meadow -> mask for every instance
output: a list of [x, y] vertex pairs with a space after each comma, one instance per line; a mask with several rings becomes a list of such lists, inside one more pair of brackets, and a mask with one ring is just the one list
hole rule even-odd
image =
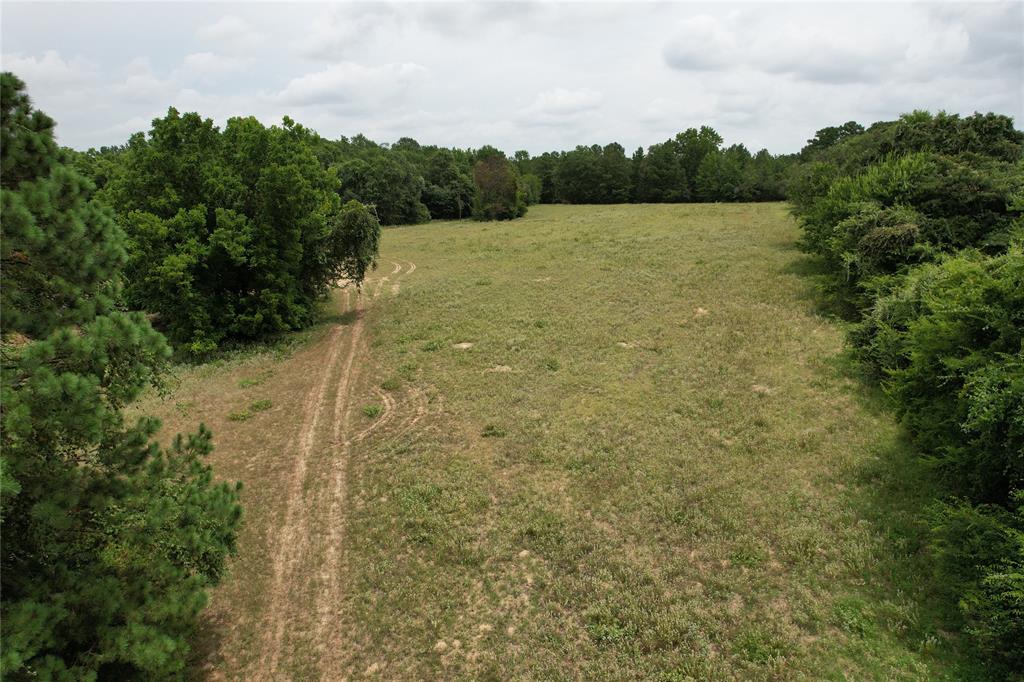
[[192, 674], [203, 679], [463, 679], [980, 679], [983, 673], [967, 664], [960, 637], [942, 628], [943, 606], [922, 551], [926, 530], [921, 512], [935, 492], [880, 397], [855, 376], [843, 349], [843, 327], [817, 309], [812, 260], [796, 251], [798, 228], [784, 204], [535, 206], [517, 222], [443, 222], [388, 229], [382, 233], [379, 267], [361, 288], [336, 291], [320, 325], [278, 343], [202, 365], [179, 366], [164, 395], [150, 393], [134, 409], [163, 418], [165, 436], [203, 420], [215, 433], [214, 467], [219, 477], [242, 481], [246, 519], [227, 575], [203, 616]]

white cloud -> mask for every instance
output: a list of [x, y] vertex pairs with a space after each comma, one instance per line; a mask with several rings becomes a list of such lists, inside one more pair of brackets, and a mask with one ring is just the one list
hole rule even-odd
[[185, 56], [180, 67], [176, 72], [176, 76], [186, 80], [204, 82], [215, 82], [227, 76], [240, 72], [252, 64], [252, 60], [209, 52], [190, 53]]
[[171, 78], [162, 78], [155, 73], [151, 64], [147, 58], [140, 57], [132, 60], [123, 68], [124, 78], [110, 86], [113, 93], [127, 100], [142, 103], [154, 103], [165, 99], [176, 90], [176, 86]]
[[17, 53], [9, 54], [5, 53], [0, 60], [3, 70], [13, 72], [26, 82], [29, 88], [52, 89], [79, 87], [94, 81], [98, 75], [95, 64], [81, 57], [65, 59], [56, 50], [45, 50], [39, 57]]
[[298, 106], [322, 106], [346, 113], [369, 111], [374, 107], [394, 102], [406, 95], [428, 71], [422, 66], [414, 63], [388, 64], [380, 66], [368, 66], [351, 62], [344, 62], [292, 79], [276, 97], [282, 104]]
[[533, 103], [527, 108], [527, 113], [556, 116], [574, 115], [599, 108], [604, 99], [601, 93], [588, 88], [573, 90], [562, 88], [554, 88], [538, 94]]
[[382, 32], [388, 32], [393, 34], [399, 30], [400, 16], [393, 7], [380, 3], [365, 5], [340, 4], [332, 5], [313, 22], [306, 33], [297, 39], [296, 46], [298, 52], [308, 58], [330, 61], [342, 59], [356, 51], [368, 40], [376, 34]]
[[265, 36], [249, 22], [234, 15], [225, 15], [212, 24], [201, 26], [196, 29], [196, 37], [202, 41], [211, 45], [222, 52], [246, 52], [260, 47], [266, 44]]
[[991, 110], [1024, 118], [1024, 2], [832, 3], [340, 3], [320, 8], [281, 3], [192, 4], [185, 13], [179, 5], [156, 3], [69, 3], [54, 14], [52, 6], [35, 3], [5, 3], [2, 30], [5, 66], [23, 77], [36, 104], [57, 120], [61, 142], [75, 146], [119, 144], [126, 138], [118, 131], [147, 122], [172, 104], [183, 111], [194, 109], [222, 124], [230, 115], [254, 115], [264, 122], [278, 122], [285, 113], [329, 137], [363, 132], [385, 143], [407, 135], [426, 143], [540, 151], [616, 141], [631, 149], [658, 142], [690, 126], [711, 125], [732, 142], [779, 151], [797, 150], [817, 128], [854, 119], [866, 124], [919, 107], [962, 113]]
[[969, 34], [962, 24], [936, 20], [926, 7], [909, 5], [887, 8], [887, 20], [881, 21], [870, 5], [800, 5], [796, 7], [779, 5], [752, 8], [721, 17], [703, 15], [680, 21], [677, 33], [664, 49], [664, 59], [670, 67], [683, 71], [717, 71], [746, 67], [766, 73], [790, 75], [798, 79], [824, 83], [849, 83], [875, 81], [891, 77], [920, 78], [936, 73], [937, 66], [952, 67], [964, 61], [970, 44]]

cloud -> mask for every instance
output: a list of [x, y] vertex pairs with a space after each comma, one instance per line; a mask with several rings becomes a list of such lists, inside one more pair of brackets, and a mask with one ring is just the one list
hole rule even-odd
[[[777, 152], [797, 150], [818, 128], [854, 119], [866, 124], [918, 108], [969, 114], [976, 110], [1003, 112], [1024, 121], [1024, 2], [812, 3], [338, 3], [322, 7], [276, 3], [180, 6], [162, 3], [69, 3], [54, 14], [52, 6], [35, 3], [5, 3], [2, 30], [4, 67], [26, 78], [33, 101], [57, 120], [61, 143], [77, 147], [123, 143], [125, 128], [148, 129], [148, 120], [174, 106], [182, 111], [194, 110], [221, 123], [233, 115], [254, 115], [266, 123], [277, 123], [285, 113], [329, 137], [363, 132], [383, 142], [407, 135], [428, 143], [542, 151], [616, 141], [631, 149], [661, 141], [690, 126], [712, 125], [728, 140]], [[142, 28], [160, 25], [159, 35]]]
[[227, 76], [240, 72], [252, 64], [252, 60], [209, 52], [190, 53], [185, 56], [180, 67], [175, 71], [175, 76], [182, 79], [207, 83], [215, 82]]
[[663, 52], [666, 63], [673, 68], [681, 70], [716, 70], [727, 66], [735, 60], [738, 48], [736, 34], [725, 27], [717, 18], [706, 15], [699, 15], [680, 22], [675, 36], [665, 47]]
[[215, 45], [220, 51], [237, 53], [250, 51], [265, 45], [265, 37], [249, 22], [234, 15], [225, 15], [212, 24], [201, 26], [196, 29], [195, 35], [201, 41]]
[[388, 64], [380, 66], [368, 66], [351, 62], [344, 62], [292, 79], [275, 98], [283, 104], [295, 106], [325, 106], [339, 112], [352, 113], [366, 111], [401, 99], [427, 74], [427, 69], [416, 63]]
[[365, 42], [378, 33], [394, 33], [398, 31], [401, 17], [393, 6], [381, 4], [360, 5], [344, 4], [332, 5], [311, 24], [308, 30], [296, 43], [297, 50], [302, 56], [313, 59], [332, 61], [341, 59], [359, 49]]
[[598, 109], [604, 100], [603, 95], [597, 91], [586, 88], [571, 90], [560, 88], [555, 88], [538, 94], [533, 103], [528, 107], [527, 112], [555, 116], [569, 116]]
[[721, 17], [702, 15], [681, 21], [676, 34], [663, 49], [665, 64], [679, 71], [717, 71], [745, 68], [770, 74], [783, 74], [801, 80], [823, 83], [855, 83], [896, 77], [910, 79], [932, 76], [939, 65], [948, 68], [964, 62], [970, 46], [970, 35], [962, 22], [929, 14], [928, 9], [910, 5], [886, 8], [886, 21], [881, 21], [871, 6], [834, 5], [824, 6], [799, 5], [797, 9], [772, 4]]
[[111, 86], [112, 93], [129, 101], [144, 103], [154, 102], [166, 99], [177, 87], [171, 78], [161, 78], [155, 73], [149, 60], [143, 56], [130, 61], [123, 69], [124, 78]]
[[98, 75], [96, 66], [90, 61], [80, 57], [65, 59], [55, 50], [45, 50], [40, 57], [20, 54], [3, 54], [2, 59], [3, 70], [12, 72], [25, 81], [30, 89], [62, 89], [82, 86], [94, 81]]

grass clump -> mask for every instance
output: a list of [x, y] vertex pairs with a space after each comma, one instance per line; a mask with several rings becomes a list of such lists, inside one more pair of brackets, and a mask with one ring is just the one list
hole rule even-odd
[[249, 407], [249, 412], [259, 412], [264, 411], [270, 409], [273, 405], [272, 399], [260, 399], [253, 402]]

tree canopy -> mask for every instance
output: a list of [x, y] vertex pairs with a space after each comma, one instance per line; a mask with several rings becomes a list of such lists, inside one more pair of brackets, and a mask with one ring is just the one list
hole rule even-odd
[[375, 218], [357, 202], [344, 202], [336, 172], [323, 166], [313, 150], [314, 134], [287, 119], [282, 126], [267, 127], [252, 117], [230, 119], [222, 131], [196, 113], [181, 114], [172, 108], [164, 118], [155, 120], [149, 135], [134, 135], [98, 198], [114, 208], [128, 237], [127, 300], [132, 307], [158, 314], [158, 324], [174, 342], [186, 345], [194, 354], [212, 350], [225, 340], [257, 338], [309, 324], [316, 312], [316, 304], [340, 279], [359, 281], [375, 263], [379, 231]]

